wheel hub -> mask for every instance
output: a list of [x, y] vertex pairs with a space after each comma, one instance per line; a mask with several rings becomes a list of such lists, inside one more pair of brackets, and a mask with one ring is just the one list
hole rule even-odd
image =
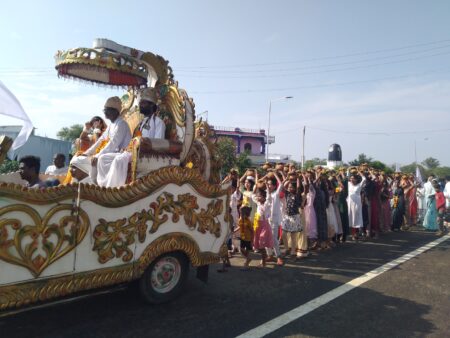
[[178, 283], [180, 279], [181, 275], [181, 266], [179, 261], [173, 257], [164, 257], [155, 264], [151, 274], [151, 281], [152, 287], [156, 292], [161, 293], [166, 293], [172, 290]]

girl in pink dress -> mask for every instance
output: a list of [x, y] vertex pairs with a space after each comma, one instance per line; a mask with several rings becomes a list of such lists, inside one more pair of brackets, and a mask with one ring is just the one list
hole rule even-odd
[[311, 241], [315, 241], [317, 238], [317, 221], [315, 212], [313, 204], [315, 197], [315, 190], [313, 184], [312, 184], [309, 176], [304, 175], [305, 188], [306, 198], [306, 204], [304, 208], [305, 218], [305, 227], [307, 236]]
[[257, 208], [254, 219], [254, 232], [253, 245], [255, 249], [260, 251], [262, 256], [261, 262], [259, 266], [264, 267], [266, 264], [266, 260], [267, 256], [265, 248], [267, 247], [269, 248], [273, 247], [273, 239], [272, 230], [268, 221], [268, 219], [270, 216], [270, 207], [271, 203], [270, 198], [270, 193], [266, 200], [266, 191], [260, 188], [255, 191], [253, 195], [253, 199], [257, 206]]

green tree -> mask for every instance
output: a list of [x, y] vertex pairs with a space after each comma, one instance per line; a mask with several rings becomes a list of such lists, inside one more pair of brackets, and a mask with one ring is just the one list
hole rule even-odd
[[6, 159], [5, 160], [0, 166], [0, 174], [8, 173], [18, 171], [19, 167], [19, 162], [17, 161]]
[[369, 162], [370, 167], [383, 171], [388, 174], [393, 172], [393, 170], [388, 166], [384, 163], [380, 161], [377, 160]]
[[349, 162], [349, 165], [354, 166], [358, 166], [364, 163], [366, 163], [369, 165], [374, 160], [370, 157], [369, 157], [363, 153], [362, 153], [360, 154], [359, 154], [357, 159], [354, 160]]
[[58, 131], [57, 136], [60, 140], [73, 142], [74, 141], [79, 137], [84, 127], [80, 124], [76, 124], [69, 127], [64, 127]]
[[428, 157], [430, 158], [426, 158], [422, 163], [426, 168], [431, 169], [431, 170], [436, 168], [439, 167], [440, 163], [438, 160], [432, 157]]
[[442, 167], [438, 167], [433, 169], [432, 172], [433, 173], [438, 177], [443, 178], [447, 176], [450, 176], [450, 167], [444, 166]]
[[249, 151], [245, 151], [238, 156], [236, 160], [236, 166], [238, 170], [239, 174], [239, 175], [243, 175], [246, 170], [247, 169], [251, 167], [252, 167], [252, 162], [250, 158], [249, 157]]
[[427, 173], [427, 171], [422, 165], [414, 163], [411, 163], [411, 164], [403, 166], [400, 168], [401, 172], [412, 174], [415, 174], [416, 172], [416, 167], [418, 166], [422, 176], [423, 178]]
[[216, 158], [221, 164], [221, 175], [222, 177], [226, 176], [233, 167], [235, 167], [237, 159], [236, 156], [236, 146], [234, 142], [231, 138], [221, 137], [223, 138], [219, 138], [216, 144], [217, 148], [216, 151]]
[[305, 168], [305, 169], [309, 169], [314, 167], [318, 165], [326, 165], [327, 163], [326, 159], [314, 158], [313, 159], [307, 160], [306, 160], [304, 164]]

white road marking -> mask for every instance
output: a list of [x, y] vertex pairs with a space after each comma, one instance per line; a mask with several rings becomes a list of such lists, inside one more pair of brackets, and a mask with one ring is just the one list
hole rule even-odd
[[300, 318], [320, 307], [330, 302], [340, 296], [365, 283], [387, 271], [417, 256], [450, 238], [450, 233], [417, 249], [394, 260], [381, 266], [334, 289], [304, 304], [269, 321], [257, 327], [238, 336], [237, 338], [250, 338], [263, 337]]

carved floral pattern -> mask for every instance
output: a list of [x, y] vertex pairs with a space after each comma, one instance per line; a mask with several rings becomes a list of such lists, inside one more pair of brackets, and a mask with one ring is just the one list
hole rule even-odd
[[[171, 233], [160, 237], [148, 246], [140, 257], [136, 265], [131, 263], [87, 272], [83, 272], [68, 276], [57, 277], [45, 280], [40, 280], [17, 284], [0, 286], [0, 310], [6, 310], [21, 307], [41, 301], [45, 301], [61, 297], [78, 292], [112, 285], [127, 282], [140, 277], [155, 258], [167, 252], [180, 251], [185, 253], [194, 266], [201, 266], [218, 262], [219, 260], [219, 255], [211, 252], [201, 252], [196, 242], [186, 234], [180, 233]], [[222, 246], [221, 252], [227, 253], [227, 246]]]
[[[211, 184], [203, 179], [202, 175], [196, 170], [174, 166], [170, 166], [161, 168], [123, 187], [117, 188], [106, 188], [95, 185], [85, 184], [81, 185], [80, 190], [80, 196], [81, 200], [88, 200], [93, 202], [98, 205], [106, 207], [121, 207], [132, 203], [148, 196], [161, 188], [161, 187], [172, 183], [181, 186], [187, 183], [192, 186], [197, 193], [206, 198], [214, 198], [226, 195], [228, 191], [217, 184]], [[19, 201], [45, 205], [76, 197], [78, 193], [78, 184], [61, 185], [56, 187], [48, 188], [42, 190], [25, 188], [21, 185], [9, 183], [4, 183], [0, 182], [0, 194], [2, 197], [11, 198]]]
[[217, 237], [220, 237], [221, 231], [221, 224], [217, 217], [223, 213], [223, 201], [219, 199], [211, 201], [207, 206], [206, 210], [202, 208], [198, 211], [199, 207], [197, 201], [197, 197], [188, 193], [178, 195], [176, 201], [171, 193], [164, 192], [151, 204], [149, 209], [134, 213], [131, 217], [110, 222], [100, 219], [99, 224], [95, 227], [94, 236], [95, 241], [93, 249], [98, 252], [99, 258], [99, 262], [103, 264], [114, 258], [121, 258], [125, 262], [129, 262], [133, 256], [133, 252], [130, 246], [135, 243], [136, 234], [140, 243], [145, 241], [149, 221], [150, 225], [149, 233], [155, 233], [162, 224], [166, 223], [169, 219], [169, 214], [172, 214], [171, 218], [172, 222], [177, 223], [182, 216], [186, 224], [190, 230], [197, 230], [202, 233], [209, 232]]

